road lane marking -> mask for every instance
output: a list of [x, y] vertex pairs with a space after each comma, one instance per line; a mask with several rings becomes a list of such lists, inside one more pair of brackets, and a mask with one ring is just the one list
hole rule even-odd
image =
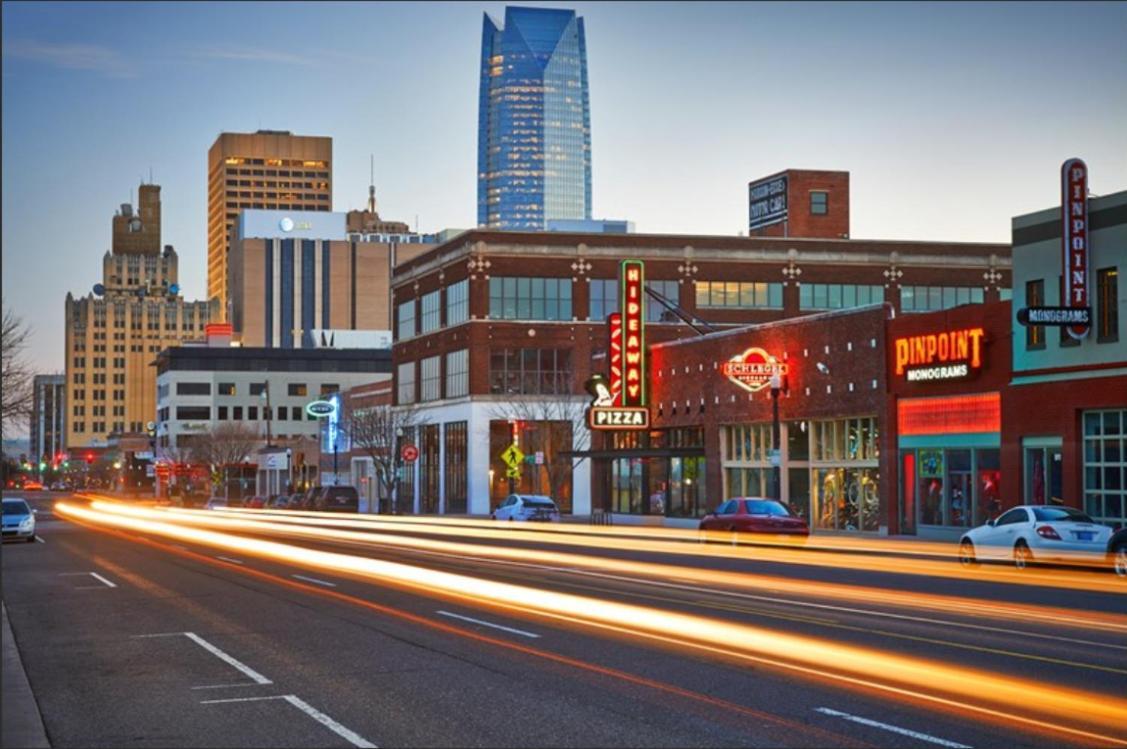
[[377, 746], [357, 734], [311, 706], [293, 694], [283, 697], [287, 702], [296, 707], [307, 715], [356, 747], [363, 749], [377, 749]]
[[100, 581], [110, 588], [116, 588], [117, 585], [99, 574], [95, 572], [90, 572], [91, 576]]
[[44, 539], [40, 536], [37, 535], [34, 540], [39, 543], [46, 543]]
[[245, 683], [207, 685], [194, 686], [189, 689], [194, 690], [219, 689], [223, 688], [233, 688], [255, 686], [260, 685], [256, 683]]
[[250, 678], [258, 685], [272, 684], [273, 682], [259, 673], [201, 637], [192, 632], [179, 631], [181, 632], [173, 632], [133, 635], [133, 639], [184, 636], [196, 643], [212, 654], [235, 668]]
[[908, 729], [853, 715], [828, 708], [822, 707], [814, 709], [820, 713], [835, 717], [839, 717], [849, 721], [877, 728], [953, 749], [972, 749], [969, 745], [962, 744]]
[[254, 681], [259, 684], [272, 684], [270, 680], [239, 661], [232, 656], [192, 632], [184, 632], [183, 634], [191, 640], [195, 642], [206, 650], [243, 673]]
[[206, 700], [199, 704], [217, 704], [277, 700], [283, 700], [295, 707], [354, 746], [363, 749], [378, 749], [377, 745], [364, 738], [315, 708], [294, 694], [268, 696]]
[[[95, 572], [66, 572], [62, 573], [56, 573], [60, 576], [67, 576], [90, 575], [108, 587], [113, 588], [119, 587], [116, 584]], [[87, 589], [100, 588], [103, 586], [82, 586], [76, 589]]]
[[217, 555], [216, 558], [227, 562], [239, 565], [243, 565], [246, 564], [242, 561], [237, 559]]
[[540, 635], [522, 630], [480, 620], [449, 612], [440, 610], [437, 613], [444, 616], [458, 619], [512, 633], [531, 638], [539, 638]]
[[292, 577], [308, 582], [328, 587], [337, 587], [335, 583], [333, 583], [297, 574], [293, 574]]
[[289, 695], [275, 695], [273, 696], [265, 696], [241, 698], [234, 698], [210, 700], [204, 700], [199, 704], [212, 704], [229, 703], [274, 700], [284, 700]]

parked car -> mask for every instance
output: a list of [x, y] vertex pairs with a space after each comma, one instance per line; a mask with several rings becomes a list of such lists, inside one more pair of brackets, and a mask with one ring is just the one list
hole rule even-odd
[[228, 500], [222, 497], [211, 497], [204, 506], [204, 509], [210, 510], [228, 508]]
[[44, 489], [43, 483], [33, 480], [29, 480], [25, 482], [23, 488], [26, 491], [40, 491]]
[[494, 520], [556, 522], [560, 520], [559, 509], [551, 498], [543, 495], [511, 494], [493, 512], [491, 516]]
[[1110, 564], [1117, 575], [1127, 579], [1127, 526], [1116, 531], [1110, 536], [1107, 546], [1107, 552]]
[[294, 498], [300, 497], [300, 495], [293, 495], [281, 494], [273, 496], [266, 506], [271, 509], [284, 509], [289, 507]]
[[355, 513], [359, 511], [359, 503], [358, 492], [354, 487], [345, 485], [323, 487], [316, 497], [316, 510], [327, 512], [351, 512]]
[[965, 566], [971, 566], [982, 560], [1001, 560], [1012, 559], [1017, 568], [1023, 569], [1035, 561], [1068, 559], [1074, 561], [1090, 556], [1093, 563], [1099, 563], [1106, 555], [1111, 534], [1111, 528], [1096, 523], [1084, 512], [1071, 507], [1047, 505], [1021, 505], [1004, 512], [1001, 516], [963, 534], [959, 543], [959, 561]]
[[294, 509], [312, 510], [315, 509], [317, 499], [322, 491], [322, 487], [312, 487], [302, 494], [299, 507]]
[[726, 500], [714, 512], [704, 515], [699, 524], [702, 541], [715, 533], [718, 538], [721, 531], [726, 534], [723, 538], [736, 544], [740, 533], [784, 536], [791, 539], [808, 537], [809, 533], [808, 523], [790, 510], [788, 506], [774, 499], [754, 497], [742, 497]]
[[36, 511], [31, 509], [25, 499], [16, 497], [3, 498], [2, 507], [2, 540], [15, 539], [23, 539], [29, 542], [34, 542], [36, 538]]

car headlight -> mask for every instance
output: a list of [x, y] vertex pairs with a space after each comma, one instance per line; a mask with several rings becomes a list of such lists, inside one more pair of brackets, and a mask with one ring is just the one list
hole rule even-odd
[[20, 529], [24, 530], [28, 529], [32, 527], [34, 523], [33, 517], [29, 516], [20, 522]]

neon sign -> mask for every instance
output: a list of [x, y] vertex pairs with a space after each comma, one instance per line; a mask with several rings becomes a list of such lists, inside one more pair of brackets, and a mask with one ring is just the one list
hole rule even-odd
[[972, 328], [897, 338], [894, 343], [895, 357], [895, 375], [904, 376], [908, 382], [920, 382], [956, 379], [968, 376], [973, 371], [982, 367], [982, 346], [985, 336], [984, 328]]
[[752, 347], [724, 362], [721, 368], [721, 373], [737, 384], [750, 392], [756, 392], [770, 385], [771, 378], [776, 375], [780, 376], [787, 375], [789, 368], [787, 364], [779, 361], [762, 348]]
[[[1088, 276], [1088, 217], [1087, 194], [1087, 167], [1082, 160], [1074, 158], [1067, 161], [1062, 165], [1062, 235], [1064, 291], [1065, 297], [1063, 304], [1075, 308], [1089, 307]], [[1088, 325], [1078, 324], [1067, 328], [1069, 335], [1076, 340], [1084, 338], [1090, 329]]]
[[624, 260], [621, 265], [622, 300], [623, 376], [623, 386], [620, 400], [622, 405], [628, 407], [640, 407], [645, 405], [644, 328], [643, 304], [644, 286], [644, 274], [642, 262], [637, 260]]
[[588, 411], [588, 425], [591, 429], [608, 430], [643, 429], [649, 427], [649, 411], [646, 405], [644, 290], [644, 273], [642, 260], [624, 260], [620, 265], [621, 311], [608, 316], [609, 342], [609, 381], [598, 374], [587, 381], [587, 389], [595, 397]]

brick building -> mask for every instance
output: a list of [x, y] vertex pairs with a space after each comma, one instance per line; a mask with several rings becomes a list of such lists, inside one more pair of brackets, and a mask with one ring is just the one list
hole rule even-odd
[[749, 236], [826, 238], [831, 239], [848, 239], [850, 235], [849, 172], [835, 171], [789, 169], [749, 183]]
[[[569, 461], [571, 453], [595, 454], [602, 447], [589, 441], [582, 414], [590, 399], [581, 386], [592, 373], [606, 371], [607, 315], [618, 307], [618, 269], [622, 258], [643, 260], [648, 288], [677, 307], [685, 319], [653, 298], [646, 298], [647, 344], [660, 344], [697, 335], [709, 325], [717, 331], [866, 306], [878, 310], [914, 313], [1009, 298], [1010, 247], [996, 244], [798, 238], [494, 232], [471, 231], [397, 267], [392, 281], [397, 403], [417, 403], [430, 424], [417, 435], [420, 454], [413, 476], [416, 508], [423, 513], [453, 511], [445, 496], [447, 451], [466, 469], [469, 513], [485, 513], [512, 489], [554, 494], [564, 511], [582, 514], [607, 505], [609, 489], [594, 460]], [[501, 455], [515, 440], [526, 456], [513, 478]], [[878, 407], [859, 402], [854, 417], [878, 418]], [[719, 467], [707, 463], [698, 469], [718, 487]], [[878, 367], [855, 381], [870, 389]], [[839, 316], [805, 324], [813, 331]], [[642, 512], [632, 501], [620, 503], [623, 511]], [[856, 352], [857, 368], [874, 357]], [[672, 416], [655, 412], [655, 423]]]

